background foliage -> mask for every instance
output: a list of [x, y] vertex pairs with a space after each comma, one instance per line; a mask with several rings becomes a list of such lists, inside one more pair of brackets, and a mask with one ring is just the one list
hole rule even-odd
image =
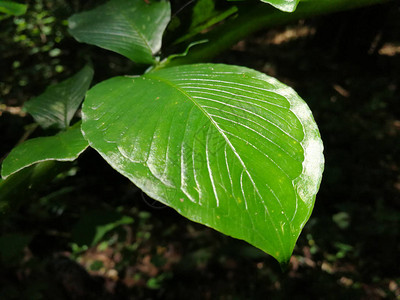
[[[224, 236], [212, 230], [190, 222], [144, 195], [127, 180], [108, 167], [94, 151], [84, 153], [75, 167], [55, 179], [52, 185], [37, 191], [36, 199], [6, 218], [2, 216], [0, 227], [0, 296], [12, 299], [100, 299], [160, 298], [173, 299], [187, 295], [201, 299], [228, 299], [269, 298], [284, 299], [296, 295], [297, 299], [330, 298], [396, 299], [400, 297], [399, 250], [400, 194], [399, 157], [400, 112], [399, 108], [400, 82], [397, 75], [400, 71], [400, 12], [398, 3], [392, 3], [297, 22], [258, 33], [237, 44], [213, 61], [247, 66], [267, 73], [294, 87], [311, 107], [325, 143], [326, 169], [315, 210], [297, 245], [290, 270], [282, 274], [275, 261], [263, 253], [244, 243]], [[68, 35], [65, 20], [74, 12], [93, 7], [98, 1], [37, 1], [32, 4], [25, 15], [1, 20], [0, 103], [1, 158], [25, 135], [24, 127], [34, 122], [19, 109], [25, 101], [41, 93], [49, 83], [59, 82], [77, 72], [86, 64], [90, 56], [96, 69], [94, 81], [98, 82], [115, 75], [143, 71], [142, 66], [131, 63], [121, 56], [88, 45], [78, 44]], [[172, 1], [175, 26], [170, 28], [165, 40], [172, 40], [185, 23], [193, 4], [178, 12], [186, 1]], [[218, 2], [217, 9], [224, 12], [227, 8]], [[38, 127], [30, 137], [43, 134]], [[179, 45], [166, 49], [174, 52]]]

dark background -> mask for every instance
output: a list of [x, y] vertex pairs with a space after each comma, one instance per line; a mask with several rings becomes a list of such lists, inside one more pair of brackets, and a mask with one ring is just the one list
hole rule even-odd
[[[94, 150], [86, 151], [70, 171], [64, 173], [34, 193], [34, 199], [3, 219], [0, 226], [0, 299], [177, 299], [189, 297], [193, 299], [333, 299], [400, 299], [400, 243], [399, 239], [400, 207], [400, 107], [400, 4], [395, 1], [386, 4], [299, 21], [280, 27], [262, 30], [235, 45], [213, 61], [251, 67], [275, 77], [294, 88], [309, 105], [319, 126], [324, 143], [326, 164], [324, 176], [312, 216], [299, 238], [288, 271], [282, 272], [274, 259], [244, 242], [233, 239], [188, 220], [146, 196], [125, 178], [109, 167]], [[39, 0], [31, 2], [27, 15], [0, 20], [0, 157], [4, 157], [21, 138], [33, 120], [20, 109], [24, 102], [41, 93], [50, 84], [62, 81], [81, 69], [86, 62], [92, 61], [95, 71], [94, 84], [115, 75], [139, 73], [144, 69], [111, 52], [76, 42], [67, 32], [65, 20], [74, 12], [90, 8], [96, 1]], [[94, 227], [103, 224], [117, 224], [103, 235], [100, 242], [91, 246]], [[177, 14], [185, 25], [184, 15], [190, 15], [191, 4]], [[133, 224], [117, 225], [122, 216], [133, 218]], [[173, 11], [177, 12], [187, 2], [173, 1]], [[30, 137], [49, 134], [37, 128]]]

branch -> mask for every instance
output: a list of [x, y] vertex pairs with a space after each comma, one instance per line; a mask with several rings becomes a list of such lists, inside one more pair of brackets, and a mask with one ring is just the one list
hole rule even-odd
[[220, 26], [200, 38], [204, 39], [208, 39], [210, 42], [195, 47], [189, 52], [187, 56], [174, 59], [168, 65], [168, 67], [178, 65], [202, 62], [209, 60], [228, 49], [234, 44], [261, 29], [285, 24], [294, 21], [315, 16], [349, 10], [362, 7], [388, 2], [390, 0], [308, 0], [300, 3], [295, 12], [291, 13], [282, 12], [269, 5], [261, 3], [251, 7], [239, 10], [239, 16]]

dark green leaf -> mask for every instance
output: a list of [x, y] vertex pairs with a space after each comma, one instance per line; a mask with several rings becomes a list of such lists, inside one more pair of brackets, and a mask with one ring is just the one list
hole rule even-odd
[[27, 5], [23, 4], [16, 3], [12, 1], [0, 1], [0, 13], [5, 13], [5, 14], [17, 16], [25, 14], [27, 9]]
[[188, 33], [177, 39], [174, 43], [177, 44], [189, 39], [216, 24], [222, 21], [232, 15], [238, 11], [237, 7], [233, 6], [228, 9], [224, 11], [219, 11], [215, 10], [214, 0], [198, 0], [193, 9], [191, 24]]
[[30, 100], [24, 105], [24, 109], [32, 115], [37, 123], [38, 123], [44, 128], [55, 126], [61, 129], [66, 129], [81, 103], [92, 80], [93, 76], [93, 69], [86, 65], [83, 69], [73, 76], [58, 84], [48, 87], [44, 93], [37, 97]]
[[268, 3], [279, 9], [283, 11], [290, 12], [296, 11], [295, 10], [300, 0], [260, 0], [263, 2]]
[[86, 245], [93, 246], [97, 244], [104, 236], [108, 232], [123, 224], [129, 224], [133, 223], [133, 219], [131, 217], [125, 216], [117, 212], [111, 211], [92, 211], [82, 216], [78, 222], [74, 227], [72, 233], [72, 237], [75, 242], [80, 246]]
[[24, 168], [39, 162], [52, 160], [63, 161], [73, 161], [85, 150], [88, 145], [87, 141], [83, 137], [80, 128], [80, 121], [69, 129], [54, 136], [46, 137], [40, 137], [28, 140], [13, 149], [3, 162], [1, 173], [4, 179], [10, 175]]
[[154, 62], [153, 54], [157, 53], [161, 47], [162, 35], [170, 19], [170, 3], [164, 0], [160, 1], [151, 0], [149, 5], [143, 0], [112, 0], [90, 11], [77, 14], [72, 16], [69, 20], [69, 31], [78, 41], [98, 46], [118, 53], [138, 63], [145, 63], [150, 64]]
[[114, 168], [127, 177], [150, 196], [173, 208], [190, 219], [209, 226], [231, 236], [245, 240], [270, 254], [282, 263], [288, 261], [296, 241], [312, 210], [322, 174], [323, 166], [322, 144], [316, 124], [308, 107], [294, 91], [274, 79], [256, 71], [242, 67], [223, 65], [202, 64], [169, 68], [148, 73], [140, 77], [116, 77], [99, 84], [89, 91], [82, 110], [83, 116], [82, 129], [91, 146], [97, 150]]
[[193, 28], [205, 22], [216, 14], [214, 0], [198, 0], [194, 6], [193, 11], [190, 28], [191, 27]]

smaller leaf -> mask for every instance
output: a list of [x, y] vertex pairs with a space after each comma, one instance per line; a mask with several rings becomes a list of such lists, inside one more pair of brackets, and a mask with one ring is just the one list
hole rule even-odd
[[205, 22], [216, 14], [214, 0], [198, 0], [193, 9], [192, 19], [191, 26], [189, 27], [193, 28]]
[[80, 246], [86, 245], [93, 246], [97, 244], [103, 238], [105, 234], [121, 225], [134, 223], [134, 220], [130, 217], [126, 216], [114, 211], [92, 211], [82, 216], [78, 222], [74, 227], [72, 231], [72, 239]]
[[151, 1], [137, 0], [112, 0], [90, 11], [76, 14], [69, 18], [69, 31], [72, 36], [80, 42], [91, 44], [116, 52], [126, 57], [135, 62], [140, 63], [152, 64], [154, 60], [153, 54], [159, 51], [161, 47], [162, 35], [170, 19], [170, 3], [164, 0], [156, 2], [152, 0], [150, 4], [145, 3]]
[[40, 124], [44, 128], [46, 128], [54, 126], [60, 129], [66, 129], [81, 103], [89, 87], [93, 77], [93, 69], [86, 65], [83, 69], [73, 76], [58, 84], [48, 87], [44, 93], [37, 97], [30, 100], [24, 105], [24, 109], [32, 115], [36, 122]]
[[4, 179], [22, 169], [39, 162], [52, 160], [63, 161], [73, 161], [87, 148], [88, 144], [86, 140], [84, 139], [80, 129], [80, 121], [69, 129], [54, 136], [46, 137], [41, 137], [28, 140], [13, 149], [3, 162], [1, 172], [3, 179]]
[[0, 1], [0, 12], [3, 13], [10, 15], [17, 16], [19, 16], [25, 14], [27, 9], [27, 5], [16, 3], [12, 1]]
[[260, 0], [263, 2], [268, 3], [277, 8], [283, 11], [287, 12], [291, 12], [295, 11], [297, 6], [300, 1], [301, 0]]

